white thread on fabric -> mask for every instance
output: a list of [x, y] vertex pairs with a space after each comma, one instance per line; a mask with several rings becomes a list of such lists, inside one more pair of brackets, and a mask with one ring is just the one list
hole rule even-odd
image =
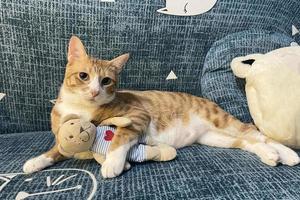
[[300, 45], [296, 42], [291, 42], [290, 46], [298, 46]]
[[[93, 199], [94, 196], [97, 190], [97, 186], [98, 186], [96, 178], [94, 174], [89, 171], [83, 169], [71, 168], [67, 168], [63, 169], [55, 169], [43, 170], [44, 172], [61, 171], [79, 171], [88, 174], [92, 181], [93, 185], [90, 191], [91, 191], [87, 198], [85, 199], [89, 200]], [[21, 172], [16, 172], [18, 173], [0, 174], [0, 179], [2, 179], [6, 181], [5, 183], [1, 185], [0, 190], [1, 191], [10, 181], [10, 179], [4, 177], [11, 177], [11, 179], [16, 176], [19, 175], [24, 175], [27, 173]], [[82, 187], [81, 185], [77, 185], [77, 186], [60, 190], [52, 191], [48, 191], [48, 193], [53, 193], [66, 191], [74, 189], [81, 189]], [[25, 195], [24, 193], [19, 195], [19, 198], [27, 196], [28, 197], [28, 194], [30, 195], [29, 196], [33, 196], [28, 193], [26, 191]], [[36, 193], [35, 193], [36, 195], [38, 194]], [[45, 194], [47, 193], [42, 193]]]
[[116, 1], [114, 0], [99, 0], [102, 2], [107, 2], [114, 3]]
[[293, 25], [292, 26], [292, 36], [293, 36], [297, 34], [299, 34], [299, 30]]
[[50, 187], [51, 185], [51, 183], [50, 176], [48, 176], [47, 175], [46, 180], [47, 187]]
[[0, 101], [7, 95], [4, 93], [0, 93]]
[[171, 71], [167, 77], [166, 80], [172, 80], [177, 79], [177, 76], [176, 75], [173, 71], [172, 69]]
[[49, 100], [50, 102], [51, 103], [55, 105], [55, 104], [57, 100], [55, 99], [51, 99], [53, 100]]

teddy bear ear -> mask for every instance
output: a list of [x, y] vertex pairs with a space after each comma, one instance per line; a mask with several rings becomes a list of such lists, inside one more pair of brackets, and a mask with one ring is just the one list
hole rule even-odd
[[238, 57], [233, 59], [230, 65], [233, 72], [237, 77], [242, 78], [246, 78], [251, 69], [251, 67], [255, 62], [255, 61], [263, 56], [263, 54], [253, 54], [246, 56], [242, 57]]
[[70, 120], [75, 119], [79, 119], [80, 117], [78, 115], [74, 114], [71, 114], [67, 115], [60, 119], [62, 120], [60, 121], [61, 123], [62, 124]]

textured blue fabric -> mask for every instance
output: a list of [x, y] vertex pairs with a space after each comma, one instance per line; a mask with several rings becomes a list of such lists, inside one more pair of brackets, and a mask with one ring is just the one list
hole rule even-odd
[[[62, 81], [66, 62], [66, 47], [68, 40], [73, 33], [80, 36], [86, 45], [89, 53], [96, 57], [109, 59], [124, 52], [130, 52], [132, 57], [121, 76], [120, 87], [131, 89], [154, 89], [180, 91], [201, 95], [201, 74], [205, 56], [213, 43], [229, 34], [253, 28], [263, 29], [280, 33], [291, 34], [291, 24], [300, 27], [300, 2], [296, 0], [277, 1], [273, 0], [219, 0], [212, 10], [202, 15], [190, 17], [182, 17], [159, 14], [156, 10], [165, 6], [165, 0], [118, 0], [114, 3], [104, 3], [98, 0], [0, 0], [1, 19], [0, 46], [0, 91], [8, 94], [0, 103], [0, 135], [0, 163], [0, 173], [22, 172], [22, 166], [28, 158], [41, 154], [53, 145], [53, 136], [48, 132], [9, 134], [4, 133], [49, 130], [49, 120], [51, 105], [49, 100], [56, 98], [59, 87]], [[131, 170], [112, 180], [103, 180], [100, 176], [100, 166], [94, 161], [68, 160], [50, 168], [58, 171], [42, 171], [32, 175], [0, 176], [0, 189], [8, 178], [12, 180], [0, 191], [0, 199], [14, 199], [19, 191], [31, 193], [48, 191], [81, 185], [81, 188], [67, 192], [36, 196], [35, 199], [86, 199], [93, 185], [88, 173], [79, 170], [89, 170], [97, 179], [96, 199], [237, 199], [300, 199], [299, 186], [299, 166], [291, 168], [284, 166], [273, 168], [264, 165], [254, 156], [246, 152], [235, 150], [211, 148], [203, 146], [192, 146], [179, 151], [177, 160], [171, 162], [159, 163], [152, 162], [135, 165]], [[64, 177], [77, 176], [59, 185], [47, 186], [46, 179], [57, 180], [62, 174]], [[178, 75], [178, 80], [164, 80], [171, 69]], [[298, 42], [299, 37], [295, 36]]]
[[[0, 103], [0, 133], [6, 133], [32, 131], [49, 130], [49, 114], [52, 106], [49, 100], [56, 98], [59, 86], [62, 82], [66, 60], [66, 45], [72, 33], [80, 36], [86, 45], [89, 53], [96, 57], [109, 59], [124, 52], [130, 52], [132, 57], [122, 74], [120, 85], [122, 88], [135, 89], [154, 89], [180, 91], [201, 95], [200, 84], [200, 78], [205, 56], [213, 43], [231, 33], [254, 28], [280, 32], [290, 34], [292, 23], [300, 28], [300, 1], [294, 0], [279, 1], [271, 0], [218, 0], [213, 9], [201, 15], [189, 17], [172, 16], [157, 13], [156, 10], [165, 7], [165, 0], [117, 0], [113, 3], [106, 3], [96, 0], [2, 0], [0, 8], [1, 15], [0, 70], [0, 91], [8, 94]], [[172, 69], [179, 78], [176, 80], [164, 80]]]
[[[222, 149], [195, 145], [178, 151], [178, 156], [175, 161], [167, 162], [150, 162], [134, 165], [131, 170], [114, 179], [106, 180], [102, 179], [100, 175], [100, 166], [94, 161], [84, 160], [86, 161], [72, 160], [64, 161], [50, 168], [51, 169], [61, 169], [57, 171], [44, 171], [36, 173], [32, 175], [18, 175], [12, 179], [0, 193], [0, 199], [15, 199], [18, 192], [23, 191], [30, 193], [55, 190], [82, 185], [81, 189], [58, 193], [37, 196], [27, 199], [85, 199], [90, 193], [91, 188], [93, 184], [87, 174], [74, 169], [81, 169], [90, 171], [96, 177], [98, 185], [96, 192], [96, 199], [149, 199], [153, 200], [164, 199], [204, 199], [208, 200], [223, 199], [237, 200], [244, 199], [283, 199], [288, 200], [295, 199], [300, 199], [300, 193], [299, 189], [300, 181], [300, 166], [292, 167], [283, 166], [271, 167], [262, 164], [257, 157], [249, 153], [238, 150]], [[0, 152], [0, 174], [16, 172], [21, 172], [23, 163], [30, 157], [38, 155], [48, 149], [53, 145], [53, 136], [48, 132], [36, 132], [34, 133], [7, 134], [0, 136], [1, 145]], [[46, 182], [46, 177], [49, 176], [52, 183], [63, 174], [65, 178], [77, 174], [77, 176], [59, 185], [47, 187]], [[70, 172], [62, 169], [73, 168]], [[4, 182], [0, 177], [0, 187]], [[32, 181], [24, 181], [32, 177]]]
[[238, 56], [243, 56], [254, 53], [265, 53], [281, 47], [290, 46], [290, 43], [294, 41], [292, 38], [286, 35], [270, 31], [266, 31], [253, 29], [228, 35], [222, 39], [214, 43], [206, 56], [201, 79], [202, 96], [212, 100], [222, 107], [225, 110], [245, 122], [251, 122], [252, 119], [248, 109], [246, 96], [245, 93], [245, 81], [234, 76], [234, 75], [230, 67], [230, 63], [232, 59]]

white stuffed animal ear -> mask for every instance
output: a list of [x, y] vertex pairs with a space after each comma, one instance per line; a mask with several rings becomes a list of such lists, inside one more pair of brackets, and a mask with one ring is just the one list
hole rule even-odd
[[237, 77], [242, 78], [246, 78], [251, 69], [252, 64], [258, 59], [264, 55], [262, 54], [252, 54], [242, 57], [238, 57], [233, 59], [230, 65], [233, 72]]

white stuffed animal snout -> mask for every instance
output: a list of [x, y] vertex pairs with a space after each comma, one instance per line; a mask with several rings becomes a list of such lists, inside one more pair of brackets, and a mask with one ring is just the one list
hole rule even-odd
[[257, 60], [263, 56], [262, 54], [251, 54], [251, 55], [240, 57], [234, 58], [231, 63], [231, 68], [233, 72], [237, 77], [242, 78], [246, 78], [251, 71], [251, 68]]

